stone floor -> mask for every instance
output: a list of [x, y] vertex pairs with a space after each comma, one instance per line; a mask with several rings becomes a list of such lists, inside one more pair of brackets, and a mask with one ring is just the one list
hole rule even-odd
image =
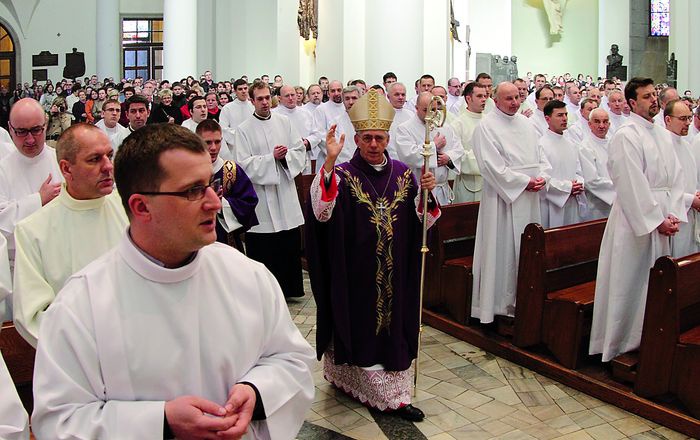
[[[425, 327], [423, 331], [417, 394], [413, 403], [425, 412], [426, 420], [416, 424], [376, 411], [370, 411], [331, 386], [323, 378], [320, 362], [315, 367], [316, 398], [297, 439], [302, 440], [364, 439], [369, 440], [391, 439], [430, 440], [473, 439], [593, 439], [597, 440], [634, 439], [684, 439], [688, 437], [574, 390], [429, 327]], [[305, 281], [306, 296], [288, 303], [291, 314], [299, 329], [311, 344], [315, 346], [316, 310], [307, 278]]]

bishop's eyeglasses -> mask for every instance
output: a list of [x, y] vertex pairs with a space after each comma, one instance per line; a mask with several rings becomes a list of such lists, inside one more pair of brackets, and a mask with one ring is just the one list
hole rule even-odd
[[205, 196], [207, 188], [212, 188], [217, 195], [217, 196], [221, 197], [223, 192], [223, 188], [221, 179], [215, 179], [208, 184], [210, 185], [195, 185], [183, 191], [171, 192], [154, 192], [134, 191], [138, 194], [155, 196], [160, 195], [175, 196], [185, 198], [189, 201], [194, 201], [201, 200]]

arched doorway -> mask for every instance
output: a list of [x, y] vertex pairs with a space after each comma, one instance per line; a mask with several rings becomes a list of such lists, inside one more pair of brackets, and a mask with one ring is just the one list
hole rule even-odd
[[0, 23], [0, 85], [6, 86], [9, 90], [13, 90], [16, 79], [16, 55], [15, 44], [7, 29]]

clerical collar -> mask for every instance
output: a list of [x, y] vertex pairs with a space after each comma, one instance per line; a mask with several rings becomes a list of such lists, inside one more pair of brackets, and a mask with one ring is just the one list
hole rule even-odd
[[213, 173], [217, 173], [223, 166], [224, 164], [224, 160], [219, 156], [212, 164], [212, 169]]
[[[198, 251], [193, 252], [191, 256], [179, 266], [175, 268], [166, 268], [166, 264], [152, 256], [142, 249], [134, 242], [132, 237], [130, 233], [130, 227], [129, 227], [126, 234], [129, 242], [140, 254], [150, 262], [156, 265], [160, 268], [174, 270], [178, 270], [183, 268], [187, 266], [195, 260], [198, 255]], [[160, 280], [155, 280], [158, 281], [165, 282]]]
[[386, 155], [383, 158], [383, 159], [382, 163], [378, 164], [368, 164], [377, 171], [379, 172], [382, 171], [387, 164], [388, 162]]
[[86, 211], [96, 209], [102, 207], [105, 202], [106, 196], [99, 197], [94, 199], [76, 199], [69, 194], [65, 181], [57, 198], [60, 202], [68, 208], [75, 211]]
[[259, 115], [255, 112], [253, 112], [253, 115], [256, 119], [261, 120], [269, 120], [271, 117], [271, 112], [265, 117]]
[[514, 115], [510, 115], [502, 111], [497, 107], [494, 107], [494, 109], [495, 113], [505, 118], [509, 119], [513, 119], [516, 117], [517, 113], [517, 111]]

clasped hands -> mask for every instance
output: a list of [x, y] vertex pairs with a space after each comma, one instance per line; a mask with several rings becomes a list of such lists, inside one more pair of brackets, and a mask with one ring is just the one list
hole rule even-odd
[[664, 220], [657, 228], [660, 234], [667, 236], [672, 236], [679, 231], [679, 227], [680, 221], [678, 218], [671, 214], [669, 214]]
[[165, 416], [172, 431], [178, 439], [239, 439], [246, 433], [254, 411], [256, 399], [256, 394], [252, 387], [246, 384], [236, 384], [230, 390], [227, 402], [222, 406], [200, 397], [194, 396], [182, 396], [165, 403]]
[[537, 192], [543, 189], [546, 184], [546, 180], [542, 177], [536, 177], [538, 178], [531, 177], [529, 182], [526, 188], [527, 191], [533, 192]]

